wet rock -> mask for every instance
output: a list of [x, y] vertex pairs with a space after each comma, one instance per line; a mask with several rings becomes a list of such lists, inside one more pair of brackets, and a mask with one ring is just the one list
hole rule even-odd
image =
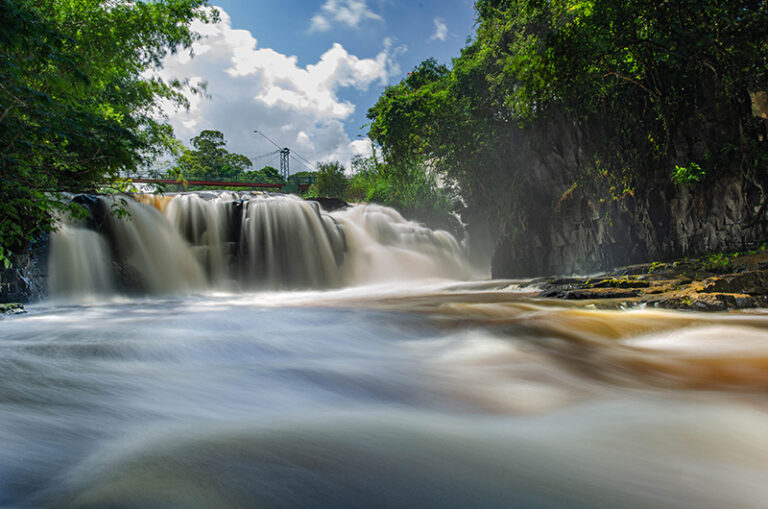
[[611, 278], [609, 279], [604, 279], [592, 284], [592, 288], [647, 288], [651, 285], [649, 282], [640, 280], [620, 279]]
[[140, 272], [137, 268], [129, 264], [118, 261], [112, 261], [112, 267], [117, 289], [121, 293], [129, 295], [140, 294], [146, 291]]
[[2, 303], [0, 306], [0, 315], [8, 315], [21, 314], [26, 313], [26, 311], [21, 303]]
[[548, 279], [533, 286], [537, 286], [542, 291], [541, 296], [545, 297], [564, 298], [565, 292], [571, 290], [581, 289], [585, 287], [586, 281], [587, 280], [574, 278], [561, 278], [557, 279]]
[[762, 303], [749, 295], [739, 294], [711, 293], [707, 294], [685, 293], [678, 293], [665, 296], [651, 303], [655, 306], [670, 309], [692, 310], [699, 311], [725, 311], [739, 309], [747, 309], [760, 307]]
[[313, 201], [319, 204], [322, 209], [327, 212], [332, 212], [337, 210], [341, 210], [350, 207], [348, 203], [338, 198], [320, 197], [314, 198], [308, 198], [307, 201]]
[[556, 279], [547, 280], [548, 284], [556, 286], [569, 285], [580, 284], [584, 283], [584, 279], [578, 278], [560, 278]]
[[768, 272], [758, 271], [751, 271], [738, 274], [731, 274], [708, 279], [704, 282], [704, 286], [700, 291], [704, 293], [721, 293], [748, 294], [763, 295], [768, 293]]
[[649, 263], [647, 264], [640, 264], [628, 266], [618, 270], [616, 274], [623, 276], [631, 276], [648, 274], [653, 272], [659, 268], [657, 265]]
[[541, 297], [558, 298], [568, 300], [610, 299], [620, 299], [637, 297], [640, 293], [636, 290], [628, 289], [606, 288], [592, 288], [590, 289], [558, 290], [554, 289], [546, 290], [538, 295]]
[[[637, 275], [643, 267], [633, 265], [655, 260], [664, 262], [680, 256], [698, 256], [719, 251], [753, 249], [768, 239], [768, 221], [752, 221], [767, 195], [764, 179], [738, 172], [738, 164], [707, 179], [707, 186], [676, 186], [668, 179], [668, 169], [681, 161], [704, 160], [722, 141], [714, 141], [723, 131], [713, 116], [703, 124], [700, 115], [681, 123], [669, 140], [669, 159], [649, 164], [648, 171], [638, 173], [630, 194], [614, 196], [624, 183], [622, 173], [612, 170], [599, 179], [588, 177], [593, 160], [584, 155], [601, 152], [602, 126], [599, 122], [573, 122], [570, 116], [552, 110], [545, 120], [508, 136], [509, 156], [505, 162], [510, 168], [525, 167], [526, 172], [516, 173], [509, 192], [505, 193], [502, 209], [499, 200], [487, 200], [469, 222], [485, 222], [495, 243], [492, 272], [495, 278], [517, 278], [557, 274], [597, 272], [621, 265], [632, 265], [625, 274]], [[665, 270], [656, 263], [649, 271]], [[506, 185], [502, 179], [496, 185]]]
[[42, 299], [47, 293], [47, 262], [49, 247], [48, 235], [45, 234], [31, 244], [25, 252], [12, 256], [12, 266], [7, 269], [0, 269], [0, 303], [26, 303]]
[[8, 269], [0, 270], [0, 302], [9, 303], [17, 301], [24, 302], [29, 302], [31, 298], [31, 291], [28, 279], [24, 275], [23, 270], [19, 267], [12, 267]]
[[[768, 306], [768, 270], [757, 269], [760, 263], [768, 263], [768, 251], [753, 252], [728, 256], [739, 262], [729, 266], [743, 268], [743, 272], [718, 275], [702, 269], [702, 260], [679, 260], [674, 262], [645, 264], [624, 268], [592, 278], [540, 278], [538, 286], [541, 290], [540, 297], [570, 300], [598, 300], [597, 306], [608, 308], [614, 307], [624, 299], [627, 305], [646, 303], [652, 306], [670, 309], [704, 311], [725, 311]], [[633, 277], [628, 277], [629, 272], [641, 272]]]

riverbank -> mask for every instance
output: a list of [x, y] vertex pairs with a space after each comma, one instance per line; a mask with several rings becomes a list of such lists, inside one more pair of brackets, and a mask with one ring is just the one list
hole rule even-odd
[[522, 285], [523, 288], [537, 288], [539, 297], [560, 299], [594, 301], [595, 306], [610, 308], [644, 304], [658, 308], [704, 311], [721, 311], [768, 307], [768, 252], [764, 247], [754, 251], [727, 254], [719, 253], [696, 259], [682, 259], [670, 262], [656, 262], [627, 266], [608, 272], [586, 277], [552, 278], [538, 278]]

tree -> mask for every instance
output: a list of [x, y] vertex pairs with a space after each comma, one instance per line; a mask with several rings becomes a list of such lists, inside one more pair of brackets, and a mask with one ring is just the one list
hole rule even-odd
[[[485, 202], [495, 200], [507, 188], [502, 181], [488, 186], [489, 176], [504, 166], [498, 163], [504, 159], [507, 150], [502, 133], [506, 122], [494, 114], [500, 109], [490, 101], [483, 69], [473, 58], [465, 58], [466, 65], [455, 61], [453, 71], [431, 59], [424, 61], [398, 84], [388, 87], [367, 115], [371, 120], [369, 136], [381, 146], [384, 160], [378, 171], [380, 175], [368, 189], [376, 191], [368, 199], [396, 207], [408, 216], [429, 220], [450, 214], [454, 193], [453, 184], [458, 184], [461, 192], [468, 201]], [[445, 185], [438, 187], [435, 177], [439, 172]]]
[[243, 177], [246, 180], [251, 182], [266, 183], [278, 183], [283, 184], [285, 181], [279, 170], [271, 166], [265, 166], [260, 170], [256, 171], [246, 172]]
[[115, 180], [121, 171], [145, 164], [155, 156], [176, 146], [170, 126], [158, 119], [157, 110], [160, 98], [184, 105], [183, 82], [165, 82], [150, 74], [168, 53], [190, 48], [197, 35], [189, 29], [193, 20], [211, 21], [217, 15], [203, 8], [206, 0], [117, 0], [106, 3], [98, 0], [0, 0], [0, 128], [0, 261], [8, 267], [10, 254], [22, 251], [31, 239], [52, 228], [54, 211], [71, 208], [67, 199], [56, 193], [95, 190]]
[[315, 184], [318, 196], [340, 198], [344, 198], [346, 194], [347, 180], [344, 174], [345, 170], [338, 160], [333, 162], [323, 163], [318, 164]]
[[370, 137], [381, 146], [389, 171], [405, 173], [416, 164], [425, 164], [456, 184], [468, 203], [511, 203], [509, 210], [495, 209], [507, 217], [521, 214], [536, 189], [524, 154], [552, 149], [537, 145], [544, 136], [536, 136], [558, 122], [591, 134], [580, 147], [584, 176], [603, 175], [626, 191], [653, 185], [678, 167], [701, 167], [702, 185], [715, 176], [737, 171], [756, 181], [758, 188], [768, 189], [768, 174], [758, 171], [768, 163], [763, 126], [750, 110], [750, 93], [765, 90], [768, 79], [768, 46], [765, 42], [765, 28], [768, 24], [768, 5], [764, 0], [663, 2], [651, 0], [477, 0], [477, 32], [448, 70], [427, 59], [398, 84], [387, 88], [370, 112]]
[[316, 177], [316, 172], [312, 171], [305, 170], [294, 173], [290, 175], [288, 180], [298, 185], [310, 185], [315, 183]]
[[451, 216], [454, 194], [452, 189], [438, 185], [434, 172], [430, 171], [423, 163], [416, 163], [394, 172], [389, 165], [378, 160], [375, 153], [371, 157], [355, 156], [352, 161], [353, 175], [347, 186], [347, 197], [352, 200], [377, 203], [395, 208], [408, 218], [429, 224], [432, 227], [453, 230], [456, 225]]
[[195, 150], [184, 149], [178, 158], [174, 171], [187, 180], [227, 180], [234, 181], [243, 176], [246, 169], [252, 166], [251, 161], [244, 155], [229, 152], [224, 148], [226, 144], [223, 133], [215, 130], [203, 130], [199, 135], [191, 139], [191, 143]]

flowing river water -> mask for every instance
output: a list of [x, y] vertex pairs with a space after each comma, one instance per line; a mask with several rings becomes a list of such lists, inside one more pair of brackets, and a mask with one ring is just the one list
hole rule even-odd
[[483, 281], [464, 262], [460, 243], [444, 232], [434, 232], [406, 221], [389, 208], [362, 205], [331, 213], [290, 197], [221, 194], [145, 197], [127, 203], [130, 221], [108, 214], [113, 202], [103, 198], [87, 200], [92, 215], [84, 222], [65, 221], [51, 240], [50, 298], [30, 306], [27, 314], [0, 319], [0, 507], [93, 508], [412, 507], [763, 508], [768, 497], [768, 315], [759, 312], [714, 314], [669, 312], [646, 309], [610, 310], [535, 298], [511, 281]]

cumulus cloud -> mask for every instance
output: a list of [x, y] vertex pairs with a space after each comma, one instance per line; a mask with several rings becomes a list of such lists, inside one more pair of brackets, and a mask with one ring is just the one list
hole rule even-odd
[[359, 28], [362, 22], [370, 20], [377, 21], [382, 21], [383, 18], [369, 9], [365, 0], [326, 0], [319, 12], [314, 15], [311, 19], [309, 28], [310, 32], [324, 32], [331, 29], [334, 23], [344, 25], [351, 28]]
[[448, 35], [448, 30], [446, 25], [442, 19], [438, 18], [434, 18], [434, 22], [435, 30], [429, 40], [432, 41], [436, 40], [445, 41]]
[[[178, 137], [186, 141], [204, 129], [216, 129], [224, 133], [228, 149], [251, 157], [257, 167], [268, 163], [255, 157], [275, 148], [252, 131], [258, 129], [281, 145], [286, 146], [313, 162], [338, 159], [347, 165], [354, 154], [370, 150], [368, 140], [351, 140], [344, 130], [344, 123], [355, 111], [355, 105], [338, 97], [338, 92], [344, 88], [364, 91], [374, 84], [385, 85], [389, 77], [399, 72], [392, 58], [398, 51], [390, 41], [385, 41], [382, 50], [372, 58], [361, 58], [348, 52], [341, 44], [335, 43], [315, 62], [302, 67], [296, 56], [284, 55], [273, 49], [257, 47], [257, 41], [249, 31], [232, 29], [229, 16], [220, 8], [220, 22], [214, 25], [202, 25], [194, 27], [205, 36], [193, 45], [194, 59], [184, 55], [173, 55], [167, 58], [159, 73], [164, 79], [187, 78], [195, 85], [206, 80], [208, 97], [190, 96], [190, 109], [186, 111], [169, 111], [168, 115]], [[293, 166], [292, 171], [303, 169]]]

